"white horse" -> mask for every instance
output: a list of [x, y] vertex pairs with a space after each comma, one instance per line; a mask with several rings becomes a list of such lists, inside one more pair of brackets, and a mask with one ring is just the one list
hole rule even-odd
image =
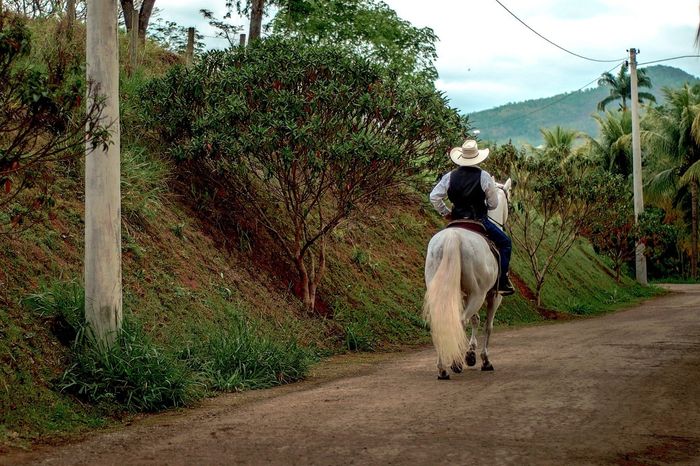
[[[476, 334], [480, 322], [479, 311], [485, 300], [487, 305], [484, 345], [481, 354], [483, 372], [494, 370], [488, 358], [488, 343], [493, 327], [493, 319], [503, 297], [493, 288], [499, 277], [499, 266], [484, 237], [478, 233], [459, 228], [444, 228], [432, 237], [428, 245], [425, 269], [425, 277], [427, 289], [424, 302], [424, 317], [430, 326], [432, 339], [437, 352], [438, 379], [449, 379], [448, 366], [454, 372], [461, 373], [465, 359], [468, 366], [475, 366], [477, 343]], [[508, 202], [511, 183], [509, 178], [503, 185], [497, 183], [499, 200], [497, 209], [489, 211], [489, 217], [503, 229], [508, 217]], [[466, 323], [471, 322], [471, 338], [467, 343]]]

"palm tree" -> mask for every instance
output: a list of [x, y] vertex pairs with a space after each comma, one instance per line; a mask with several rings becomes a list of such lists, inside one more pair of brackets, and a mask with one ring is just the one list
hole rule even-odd
[[543, 158], [557, 161], [561, 164], [567, 163], [576, 153], [574, 145], [577, 140], [583, 138], [584, 134], [578, 131], [564, 128], [557, 126], [552, 129], [541, 128], [540, 131], [544, 140], [544, 144], [541, 149], [535, 149]]
[[593, 115], [599, 126], [600, 136], [598, 140], [588, 137], [590, 153], [602, 168], [610, 173], [622, 175], [627, 180], [632, 173], [632, 151], [631, 144], [632, 124], [630, 112], [623, 112], [615, 113], [607, 111], [604, 117], [600, 115]]
[[[627, 101], [631, 99], [631, 78], [628, 72], [628, 65], [626, 61], [620, 68], [619, 72], [616, 77], [609, 72], [604, 73], [598, 81], [598, 85], [609, 87], [609, 95], [599, 102], [597, 107], [599, 111], [604, 111], [606, 106], [610, 103], [621, 99], [620, 110], [624, 112], [627, 110]], [[641, 69], [637, 71], [638, 87], [652, 88], [652, 84], [650, 78], [646, 75], [645, 70]], [[652, 102], [656, 102], [654, 95], [647, 92], [639, 92], [638, 95], [640, 104], [645, 100]]]
[[691, 230], [691, 271], [693, 278], [697, 277], [698, 241], [698, 190], [700, 183], [700, 86], [691, 86], [686, 83], [681, 89], [663, 89], [667, 104], [662, 107], [650, 110], [648, 117], [652, 129], [643, 133], [644, 140], [653, 155], [657, 156], [657, 163], [661, 168], [645, 186], [645, 191], [651, 199], [671, 199], [675, 205], [687, 208], [688, 200], [690, 204]]

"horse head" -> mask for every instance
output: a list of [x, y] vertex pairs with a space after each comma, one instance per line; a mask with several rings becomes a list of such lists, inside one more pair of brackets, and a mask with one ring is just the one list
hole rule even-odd
[[501, 184], [495, 181], [496, 186], [498, 189], [498, 204], [497, 208], [489, 211], [489, 218], [503, 230], [504, 230], [508, 217], [508, 210], [512, 182], [510, 178], [508, 178], [505, 183]]

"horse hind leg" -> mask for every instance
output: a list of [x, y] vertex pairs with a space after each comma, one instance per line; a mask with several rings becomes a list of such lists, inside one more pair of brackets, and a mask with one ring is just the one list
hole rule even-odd
[[437, 366], [438, 370], [438, 374], [437, 379], [440, 380], [449, 380], [450, 376], [448, 372], [439, 357], [438, 359]]
[[[476, 330], [479, 326], [479, 309], [484, 301], [483, 297], [479, 298], [469, 297], [465, 296], [463, 302], [464, 306], [461, 318], [462, 326], [466, 333], [466, 322], [468, 319], [471, 324], [471, 337], [469, 341], [469, 349], [464, 359], [460, 361], [454, 360], [450, 365], [450, 369], [456, 374], [460, 374], [464, 369], [464, 363], [466, 359], [467, 366], [472, 366], [476, 365], [476, 349], [477, 345], [476, 338]], [[438, 379], [445, 380], [451, 378], [440, 361], [438, 359]]]
[[493, 323], [495, 314], [502, 300], [502, 296], [498, 293], [492, 292], [487, 296], [487, 316], [484, 330], [485, 334], [484, 347], [481, 353], [482, 364], [481, 371], [493, 371], [494, 367], [489, 360], [488, 355], [488, 346], [491, 333], [493, 329]]
[[479, 310], [485, 298], [484, 296], [476, 296], [472, 294], [472, 295], [464, 297], [462, 320], [465, 333], [466, 331], [466, 322], [469, 321], [471, 325], [471, 335], [468, 349], [464, 358], [460, 361], [454, 361], [451, 368], [454, 372], [458, 373], [462, 372], [465, 359], [468, 367], [474, 366], [476, 363], [476, 359], [475, 350], [477, 346], [476, 334], [479, 324]]
[[[475, 366], [475, 355], [473, 355], [474, 359], [474, 362], [470, 363], [469, 357], [470, 353], [474, 353], [473, 351], [476, 347], [476, 343], [474, 323], [474, 319], [476, 316], [477, 322], [476, 326], [478, 327], [478, 312], [468, 320], [470, 320], [472, 329], [471, 334], [471, 338], [469, 344], [469, 350], [467, 353], [466, 361], [468, 366]], [[455, 373], [459, 373], [463, 372], [463, 361], [453, 361], [451, 366], [451, 370]], [[469, 310], [469, 301], [465, 298], [463, 302], [463, 309]], [[466, 332], [466, 322], [462, 319], [462, 324]], [[465, 318], [466, 313], [461, 317]]]
[[478, 346], [477, 338], [477, 334], [478, 328], [480, 324], [480, 320], [479, 313], [477, 312], [470, 318], [471, 330], [471, 336], [469, 344], [469, 350], [467, 351], [465, 359], [466, 359], [467, 366], [472, 367], [476, 365], [476, 350]]

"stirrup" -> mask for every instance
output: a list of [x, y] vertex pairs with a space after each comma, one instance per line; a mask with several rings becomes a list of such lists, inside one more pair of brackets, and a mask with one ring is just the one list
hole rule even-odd
[[506, 277], [505, 283], [501, 283], [500, 280], [497, 289], [498, 293], [504, 296], [508, 296], [514, 294], [515, 290], [509, 278], [510, 277]]

